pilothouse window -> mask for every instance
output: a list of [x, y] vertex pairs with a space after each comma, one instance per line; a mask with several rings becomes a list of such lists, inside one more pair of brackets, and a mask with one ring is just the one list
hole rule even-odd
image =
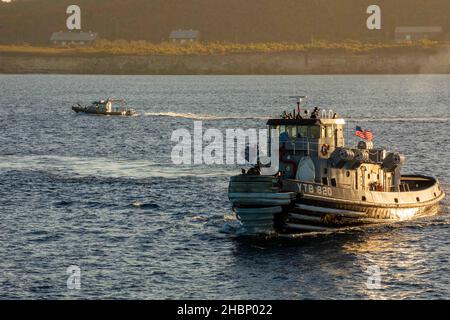
[[321, 137], [324, 138], [326, 137], [326, 127], [321, 127], [321, 131], [322, 131]]
[[297, 127], [295, 126], [287, 126], [287, 132], [289, 137], [292, 138], [296, 138], [297, 136]]
[[320, 137], [320, 135], [321, 131], [319, 126], [311, 126], [309, 129], [309, 137], [313, 139], [319, 139]]
[[306, 126], [297, 126], [297, 138], [306, 138], [308, 135], [308, 127]]
[[333, 127], [331, 126], [327, 126], [326, 129], [326, 137], [328, 138], [332, 138]]

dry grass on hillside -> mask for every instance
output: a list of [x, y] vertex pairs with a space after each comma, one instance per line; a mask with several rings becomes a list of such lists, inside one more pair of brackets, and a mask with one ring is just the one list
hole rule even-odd
[[50, 47], [39, 47], [27, 45], [0, 45], [0, 53], [49, 54], [49, 55], [66, 54], [91, 54], [114, 55], [166, 55], [170, 56], [179, 55], [211, 55], [234, 54], [259, 53], [301, 52], [312, 51], [363, 53], [378, 51], [386, 52], [391, 51], [399, 51], [423, 50], [437, 48], [443, 45], [435, 41], [425, 40], [413, 43], [412, 42], [398, 43], [364, 43], [357, 41], [350, 40], [342, 42], [338, 42], [316, 41], [308, 43], [292, 43], [282, 42], [278, 43], [274, 42], [266, 43], [221, 43], [217, 42], [201, 43], [196, 43], [181, 45], [169, 43], [159, 43], [157, 44], [144, 41], [132, 41], [118, 40], [112, 41], [100, 40], [91, 47], [66, 48]]

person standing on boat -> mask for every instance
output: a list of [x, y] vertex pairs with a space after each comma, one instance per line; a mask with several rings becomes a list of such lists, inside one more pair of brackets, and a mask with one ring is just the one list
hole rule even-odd
[[316, 119], [317, 119], [319, 115], [319, 109], [318, 107], [314, 107], [314, 109], [312, 113], [311, 112], [311, 117], [309, 118]]

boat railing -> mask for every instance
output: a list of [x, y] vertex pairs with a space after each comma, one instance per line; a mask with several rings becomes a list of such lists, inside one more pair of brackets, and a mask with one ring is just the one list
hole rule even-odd
[[319, 143], [310, 141], [307, 139], [301, 141], [297, 140], [288, 140], [284, 142], [286, 149], [291, 150], [298, 151], [302, 151], [317, 150], [319, 147]]
[[331, 119], [335, 118], [335, 114], [332, 109], [322, 109], [321, 112], [321, 118], [324, 119]]
[[408, 183], [403, 183], [405, 182], [401, 183], [400, 182], [399, 188], [400, 192], [410, 192], [410, 187]]

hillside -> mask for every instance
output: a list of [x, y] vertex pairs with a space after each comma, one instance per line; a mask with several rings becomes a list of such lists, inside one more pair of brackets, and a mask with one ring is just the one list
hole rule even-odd
[[125, 54], [110, 55], [69, 53], [65, 54], [50, 53], [42, 54], [31, 54], [12, 52], [0, 52], [0, 74], [6, 73], [15, 74], [31, 73], [72, 74], [410, 74], [435, 73], [450, 74], [450, 51], [446, 48], [441, 48], [437, 50], [414, 50], [399, 52], [385, 52], [381, 54], [376, 51], [360, 53], [330, 51], [324, 50], [308, 52], [240, 53], [197, 55], [180, 55], [175, 57], [170, 55], [147, 55]]
[[391, 37], [396, 25], [441, 25], [446, 30], [450, 30], [450, 2], [446, 0], [381, 0], [375, 1], [382, 9], [382, 19], [383, 29], [379, 31], [368, 31], [365, 26], [367, 5], [375, 3], [371, 0], [342, 0], [338, 1], [322, 0], [200, 0], [76, 0], [17, 0], [9, 4], [0, 3], [0, 44], [14, 43], [47, 44], [51, 32], [65, 29], [65, 8], [70, 4], [79, 4], [82, 10], [82, 29], [99, 32], [102, 37], [108, 39], [143, 40], [158, 42], [165, 41], [171, 30], [183, 28], [200, 30], [204, 41], [257, 42], [278, 42], [282, 41], [303, 42], [315, 39], [338, 41], [346, 39], [386, 41]]

